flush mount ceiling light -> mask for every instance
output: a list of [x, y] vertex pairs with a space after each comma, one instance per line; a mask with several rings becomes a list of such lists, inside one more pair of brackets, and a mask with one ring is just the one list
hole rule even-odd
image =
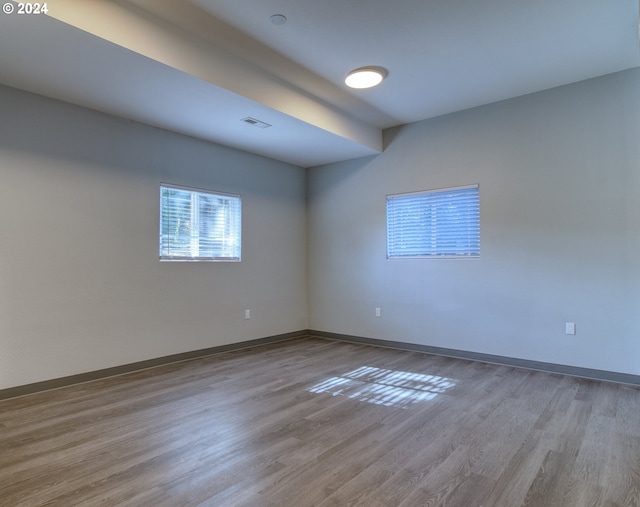
[[381, 83], [388, 73], [387, 70], [381, 67], [373, 66], [369, 66], [356, 69], [350, 72], [345, 79], [345, 84], [351, 88], [362, 89], [373, 87]]

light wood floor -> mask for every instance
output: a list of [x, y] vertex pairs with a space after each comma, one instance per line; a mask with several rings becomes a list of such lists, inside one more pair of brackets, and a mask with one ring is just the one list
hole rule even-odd
[[428, 355], [310, 338], [192, 360], [75, 386], [0, 402], [0, 506], [76, 505], [91, 506], [351, 506], [542, 506], [547, 507], [640, 506], [640, 388]]

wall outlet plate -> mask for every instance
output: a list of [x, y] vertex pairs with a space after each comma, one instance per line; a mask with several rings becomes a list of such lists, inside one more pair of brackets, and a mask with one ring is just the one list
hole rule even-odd
[[575, 335], [576, 333], [576, 324], [572, 322], [566, 322], [565, 327], [565, 334], [570, 335]]

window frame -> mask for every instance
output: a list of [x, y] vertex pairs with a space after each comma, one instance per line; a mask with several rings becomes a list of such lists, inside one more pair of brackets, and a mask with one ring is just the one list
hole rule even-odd
[[[413, 259], [478, 259], [480, 255], [480, 184], [469, 185], [393, 194], [386, 195], [386, 258], [390, 260]], [[392, 225], [397, 225], [397, 220], [390, 224], [390, 201], [398, 199], [449, 193], [465, 190], [476, 189], [477, 211], [470, 219], [469, 225], [475, 227], [477, 238], [477, 244], [474, 240], [473, 244], [466, 238], [460, 238], [456, 241], [467, 241], [469, 248], [465, 253], [437, 253], [437, 250], [444, 247], [438, 246], [426, 248], [420, 253], [413, 253], [404, 255], [397, 253], [398, 245], [393, 246], [394, 241], [392, 236], [402, 233], [396, 229], [391, 230]], [[424, 238], [424, 242], [430, 241], [434, 245], [438, 240], [438, 226], [444, 227], [444, 219], [438, 224], [437, 217], [432, 220], [434, 229], [429, 229], [427, 233], [431, 236], [430, 240]], [[425, 203], [425, 207], [446, 204], [445, 202]], [[406, 227], [408, 232], [416, 224], [410, 224]], [[427, 200], [436, 200], [430, 196]], [[442, 230], [439, 234], [442, 238]]]
[[[161, 182], [159, 188], [160, 192], [159, 207], [159, 261], [164, 262], [241, 262], [242, 238], [242, 195], [186, 186]], [[237, 255], [224, 256], [186, 255], [171, 255], [164, 254], [168, 241], [163, 230], [165, 222], [163, 201], [165, 198], [164, 189], [191, 193], [190, 213], [197, 234], [190, 235], [190, 248], [199, 252], [200, 242], [203, 238], [200, 226], [203, 217], [200, 211], [200, 196], [204, 196], [216, 198], [228, 198], [236, 200], [234, 206], [238, 209], [232, 211], [232, 215], [229, 220], [237, 219], [237, 223], [232, 223], [228, 226], [233, 229], [230, 233], [231, 237], [235, 236], [235, 244], [231, 248], [237, 249]], [[218, 241], [227, 241], [227, 238], [223, 238]]]

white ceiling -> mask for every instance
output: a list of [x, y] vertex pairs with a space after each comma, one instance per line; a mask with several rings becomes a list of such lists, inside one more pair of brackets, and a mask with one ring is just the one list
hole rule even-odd
[[[295, 0], [55, 0], [48, 2], [49, 15], [0, 14], [0, 83], [306, 167], [378, 153], [382, 148], [381, 133], [383, 129], [639, 66], [638, 0]], [[383, 66], [390, 74], [378, 88], [358, 91], [348, 89], [342, 82], [349, 69], [367, 65]], [[258, 129], [240, 121], [248, 116], [270, 123], [271, 128]], [[269, 22], [272, 14], [284, 14], [289, 20], [279, 27]]]

